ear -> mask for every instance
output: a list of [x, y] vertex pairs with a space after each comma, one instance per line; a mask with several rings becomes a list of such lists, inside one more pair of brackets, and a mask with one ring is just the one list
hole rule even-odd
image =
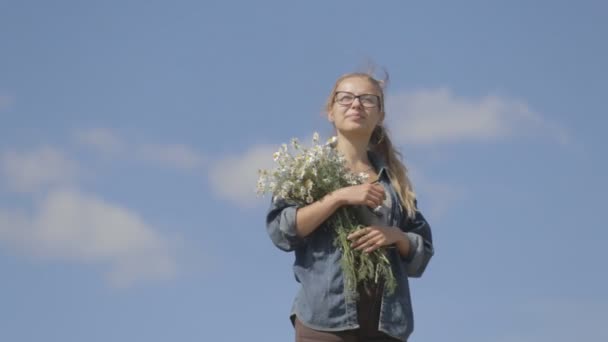
[[333, 112], [334, 111], [329, 111], [331, 112], [328, 112], [327, 116], [329, 121], [332, 123], [334, 123], [335, 119]]

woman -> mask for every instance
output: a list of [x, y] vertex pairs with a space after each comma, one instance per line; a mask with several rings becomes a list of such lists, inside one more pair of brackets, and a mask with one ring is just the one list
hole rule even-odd
[[[408, 277], [420, 277], [434, 253], [430, 227], [418, 209], [415, 196], [404, 165], [400, 161], [383, 125], [385, 117], [383, 83], [365, 73], [351, 73], [338, 79], [328, 99], [326, 108], [329, 121], [334, 125], [337, 137], [335, 148], [345, 156], [349, 170], [369, 173], [369, 183], [342, 188], [309, 205], [301, 206], [283, 199], [273, 199], [267, 217], [267, 229], [272, 242], [283, 251], [295, 251], [294, 274], [301, 287], [295, 299], [290, 317], [296, 332], [296, 341], [406, 341], [413, 329], [413, 319], [409, 288]], [[346, 296], [340, 262], [341, 253], [333, 244], [334, 236], [324, 223], [340, 206], [356, 206], [361, 221], [366, 227], [348, 236], [354, 249], [367, 253], [379, 248], [385, 248], [398, 285], [394, 292], [385, 291], [381, 282], [375, 286], [359, 287], [359, 297]]]

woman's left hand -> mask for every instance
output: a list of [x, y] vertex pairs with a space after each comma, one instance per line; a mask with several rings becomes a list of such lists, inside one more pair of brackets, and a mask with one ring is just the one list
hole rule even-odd
[[406, 238], [402, 231], [398, 227], [384, 226], [370, 226], [358, 230], [350, 234], [347, 238], [352, 242], [350, 246], [356, 250], [362, 250], [367, 253], [369, 253], [381, 247], [398, 243], [399, 242]]

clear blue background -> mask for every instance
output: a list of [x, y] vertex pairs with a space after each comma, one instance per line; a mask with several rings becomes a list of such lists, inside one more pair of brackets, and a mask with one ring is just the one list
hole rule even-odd
[[[499, 110], [502, 133], [461, 133], [445, 137], [436, 131], [426, 143], [404, 137], [401, 128], [391, 130], [411, 172], [421, 207], [434, 230], [436, 254], [423, 277], [412, 281], [416, 328], [411, 341], [608, 341], [608, 274], [606, 266], [606, 151], [608, 55], [608, 7], [604, 1], [237, 1], [20, 1], [0, 0], [0, 154], [4, 172], [0, 181], [0, 218], [20, 213], [33, 223], [41, 215], [44, 200], [64, 189], [138, 218], [159, 238], [161, 260], [169, 260], [171, 270], [156, 276], [139, 276], [117, 287], [107, 275], [125, 262], [122, 254], [102, 254], [87, 260], [88, 248], [102, 242], [79, 235], [84, 251], [67, 254], [65, 245], [43, 245], [22, 226], [0, 219], [0, 336], [1, 341], [271, 341], [293, 341], [293, 331], [287, 317], [297, 287], [290, 269], [293, 256], [275, 249], [265, 233], [264, 218], [269, 199], [249, 196], [246, 184], [255, 185], [255, 161], [268, 166], [264, 153], [293, 136], [308, 138], [316, 130], [327, 136], [332, 129], [321, 114], [325, 99], [338, 75], [358, 69], [368, 58], [388, 69], [392, 80], [386, 94], [393, 99], [445, 88], [452, 94], [442, 117], [451, 117], [450, 106], [481, 104], [488, 95], [529, 108], [536, 119], [515, 120], [513, 111]], [[60, 154], [59, 165], [72, 164], [73, 174], [54, 173], [25, 191], [14, 188], [23, 159], [46, 147]], [[141, 250], [131, 241], [138, 267], [155, 263], [157, 250]], [[410, 122], [395, 100], [386, 117], [394, 128]], [[50, 174], [49, 160], [32, 157], [35, 173]], [[94, 132], [106, 132], [106, 143], [90, 144]], [[111, 152], [102, 149], [116, 142]]]

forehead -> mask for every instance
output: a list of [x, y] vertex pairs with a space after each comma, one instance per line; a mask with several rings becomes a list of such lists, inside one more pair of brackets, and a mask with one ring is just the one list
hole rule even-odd
[[351, 77], [344, 80], [342, 80], [336, 89], [336, 91], [347, 91], [356, 94], [374, 94], [378, 95], [378, 92], [376, 88], [373, 83], [366, 79], [361, 77]]

